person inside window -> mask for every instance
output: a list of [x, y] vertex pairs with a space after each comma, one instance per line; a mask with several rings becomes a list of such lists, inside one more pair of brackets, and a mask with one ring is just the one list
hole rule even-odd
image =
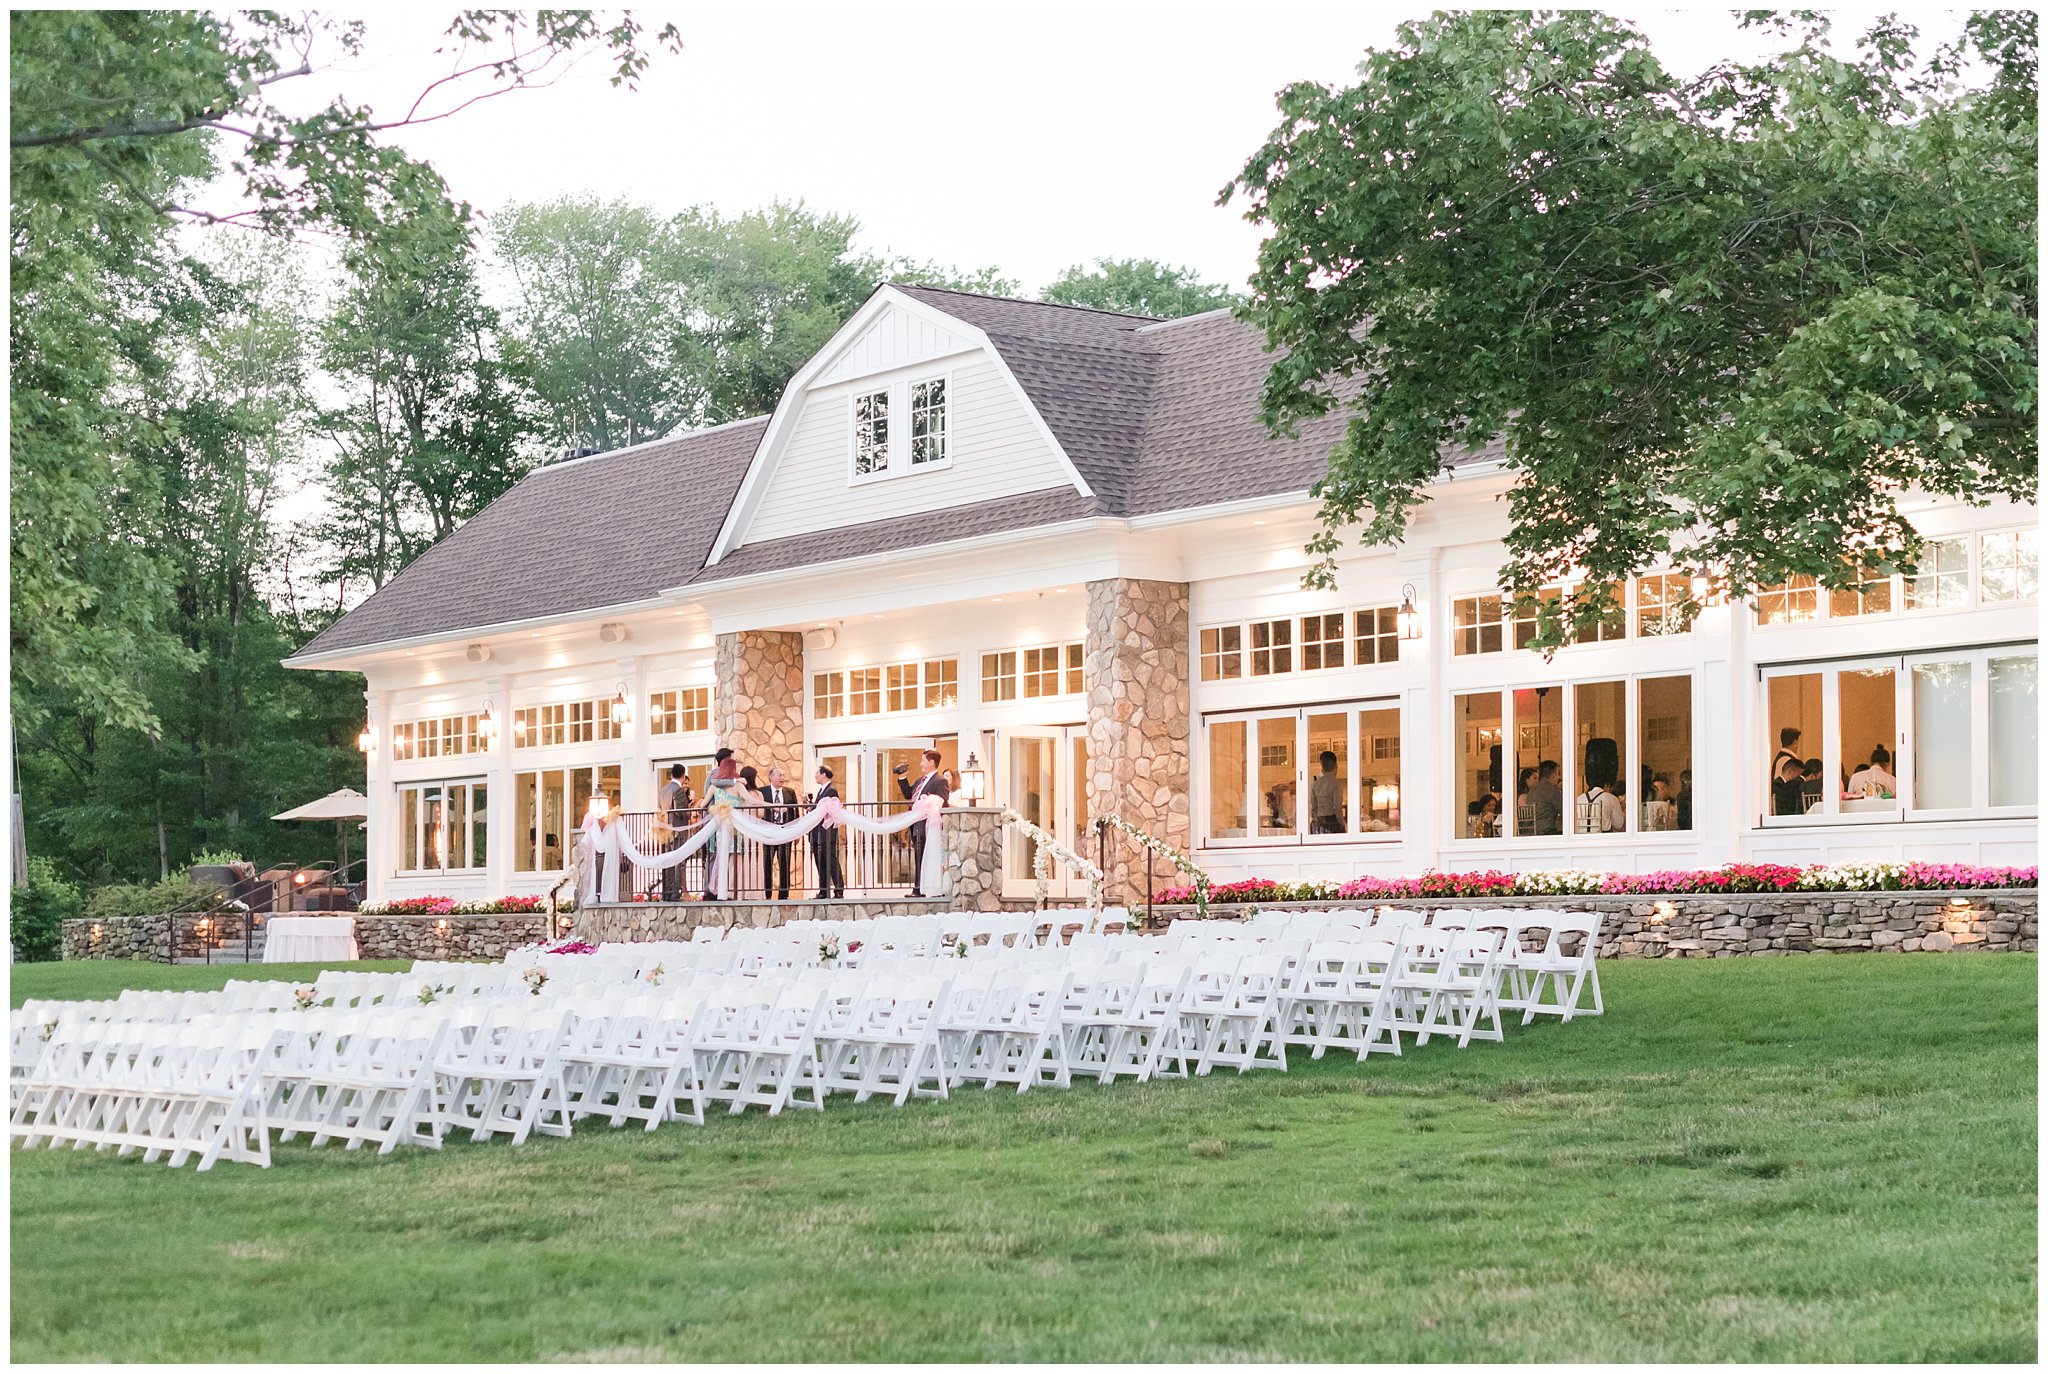
[[1779, 730], [1780, 746], [1772, 761], [1770, 771], [1774, 781], [1777, 777], [1783, 761], [1789, 758], [1796, 764], [1804, 765], [1796, 751], [1796, 747], [1801, 737], [1801, 731], [1797, 728], [1788, 726]]
[[1869, 762], [1849, 777], [1847, 791], [1851, 796], [1878, 797], [1891, 797], [1896, 795], [1896, 779], [1889, 769], [1891, 754], [1882, 744], [1872, 750]]
[[1796, 816], [1805, 814], [1807, 807], [1804, 786], [1803, 764], [1797, 758], [1787, 755], [1777, 760], [1777, 773], [1772, 782], [1772, 814], [1782, 816]]
[[1804, 761], [1802, 768], [1802, 790], [1805, 797], [1805, 809], [1809, 810], [1820, 803], [1824, 794], [1823, 761], [1818, 758], [1810, 758]]
[[1338, 759], [1335, 751], [1325, 750], [1319, 754], [1320, 771], [1310, 784], [1310, 832], [1317, 834], [1340, 834], [1344, 832], [1344, 782], [1337, 772]]
[[1544, 759], [1537, 767], [1528, 788], [1529, 833], [1535, 835], [1559, 835], [1563, 829], [1563, 800], [1559, 777], [1559, 766], [1556, 760]]
[[1626, 830], [1626, 812], [1624, 804], [1617, 792], [1620, 770], [1619, 746], [1612, 738], [1596, 737], [1587, 741], [1581, 774], [1589, 784], [1576, 800], [1579, 833], [1618, 833]]
[[1678, 829], [1688, 831], [1692, 830], [1693, 802], [1693, 775], [1691, 769], [1683, 769], [1679, 775], [1679, 786], [1675, 799], [1676, 823]]
[[1468, 805], [1467, 833], [1469, 838], [1480, 839], [1497, 837], [1499, 833], [1499, 798], [1488, 792]]

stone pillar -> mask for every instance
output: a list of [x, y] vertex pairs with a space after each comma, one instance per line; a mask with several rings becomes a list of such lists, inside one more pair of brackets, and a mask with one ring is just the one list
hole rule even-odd
[[754, 763], [765, 777], [768, 767], [782, 765], [793, 778], [802, 779], [807, 772], [804, 750], [804, 663], [802, 635], [795, 631], [740, 631], [716, 636], [713, 724], [718, 745], [734, 749], [742, 764]]
[[[1192, 848], [1189, 595], [1186, 583], [1117, 578], [1088, 583], [1084, 683], [1088, 703], [1089, 815], [1114, 814], [1184, 852]], [[1112, 835], [1104, 899], [1112, 904], [1142, 901], [1145, 894], [1144, 850], [1127, 836]], [[1078, 836], [1083, 853], [1096, 854], [1093, 835]], [[1160, 884], [1175, 886], [1183, 879], [1169, 870]]]
[[943, 890], [955, 909], [973, 911], [999, 910], [1002, 883], [1001, 862], [1001, 807], [947, 807], [941, 825], [941, 833], [944, 837], [947, 885]]

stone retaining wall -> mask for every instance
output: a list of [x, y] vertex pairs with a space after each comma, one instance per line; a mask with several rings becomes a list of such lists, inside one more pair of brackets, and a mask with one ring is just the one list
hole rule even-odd
[[162, 914], [128, 917], [70, 919], [60, 923], [60, 957], [64, 960], [116, 959], [168, 963], [185, 958], [205, 958], [209, 950], [242, 949], [249, 914], [235, 911], [200, 915], [182, 914], [175, 918], [177, 949], [170, 949], [172, 916]]
[[356, 915], [357, 948], [362, 959], [421, 959], [447, 961], [497, 961], [515, 949], [549, 938], [547, 914], [500, 913], [462, 916]]
[[963, 908], [947, 898], [911, 899], [847, 899], [822, 902], [775, 903], [761, 902], [703, 902], [598, 906], [573, 913], [571, 937], [594, 944], [687, 939], [702, 926], [769, 928], [797, 919], [857, 920], [888, 916], [925, 915]]
[[[2002, 889], [1981, 891], [1582, 896], [1406, 899], [1389, 904], [1405, 908], [1531, 908], [1597, 911], [1604, 915], [1600, 957], [1727, 957], [1863, 951], [1924, 952], [2038, 949], [2038, 889]], [[1247, 918], [1255, 909], [1320, 910], [1381, 904], [1340, 901], [1213, 905], [1212, 917]], [[1158, 906], [1154, 919], [1193, 918], [1193, 906]]]

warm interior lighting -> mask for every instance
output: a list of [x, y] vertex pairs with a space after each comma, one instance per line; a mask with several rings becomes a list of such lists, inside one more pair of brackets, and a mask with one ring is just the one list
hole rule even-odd
[[1415, 590], [1411, 584], [1404, 584], [1402, 588], [1402, 602], [1397, 612], [1397, 622], [1400, 639], [1408, 641], [1420, 640], [1421, 630], [1419, 612], [1414, 602]]
[[987, 778], [975, 752], [971, 750], [960, 772], [961, 784], [961, 794], [967, 805], [976, 806], [981, 804], [986, 794]]

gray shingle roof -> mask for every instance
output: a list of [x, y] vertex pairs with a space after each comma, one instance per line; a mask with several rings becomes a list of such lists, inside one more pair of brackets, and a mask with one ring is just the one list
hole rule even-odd
[[[898, 521], [880, 521], [742, 546], [708, 569], [704, 563], [767, 424], [763, 417], [536, 471], [300, 650], [311, 654], [627, 604], [685, 584], [700, 584], [1097, 516], [1132, 517], [1306, 491], [1321, 474], [1347, 419], [1342, 411], [1304, 423], [1294, 439], [1274, 439], [1258, 417], [1259, 395], [1271, 361], [1260, 332], [1223, 311], [1172, 321], [897, 283], [895, 290], [984, 331], [1089, 485], [1092, 498], [1066, 488], [989, 501]], [[1495, 449], [1444, 455], [1447, 469], [1499, 456]]]
[[299, 654], [315, 654], [629, 603], [687, 581], [701, 568], [766, 426], [765, 416], [534, 471], [303, 647]]

